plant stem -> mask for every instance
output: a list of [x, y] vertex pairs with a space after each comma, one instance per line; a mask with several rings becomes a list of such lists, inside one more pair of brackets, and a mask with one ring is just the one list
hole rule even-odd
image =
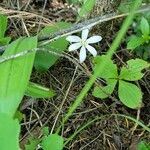
[[[58, 128], [56, 132], [57, 133], [59, 133], [61, 129], [61, 126], [65, 125], [64, 124], [69, 118], [80, 104], [83, 100], [86, 95], [91, 88], [97, 78], [102, 72], [107, 62], [105, 61], [103, 61], [100, 65], [99, 63], [99, 68], [96, 70], [95, 71], [93, 75], [92, 74], [89, 80], [83, 88], [77, 97], [75, 101], [69, 109], [68, 112], [63, 119], [62, 123]], [[113, 54], [117, 49], [118, 48], [120, 43], [121, 43], [122, 38], [123, 38], [132, 22], [133, 19], [136, 11], [138, 9], [142, 2], [142, 0], [136, 0], [132, 8], [132, 10], [125, 20], [121, 28], [111, 46], [107, 53], [107, 55], [110, 59], [111, 58]]]

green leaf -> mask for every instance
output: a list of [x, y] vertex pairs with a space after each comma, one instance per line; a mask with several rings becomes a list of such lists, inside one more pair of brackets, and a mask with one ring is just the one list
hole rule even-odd
[[123, 104], [130, 108], [135, 109], [139, 109], [137, 108], [141, 107], [142, 101], [142, 93], [140, 89], [135, 85], [131, 83], [130, 83], [120, 80], [119, 83], [119, 87], [118, 92], [119, 98]]
[[148, 36], [150, 33], [150, 27], [148, 21], [143, 17], [141, 20], [140, 26], [142, 34], [145, 36]]
[[[47, 52], [42, 52], [42, 51], [37, 53], [36, 56], [34, 64], [35, 68], [39, 71], [47, 71], [51, 66], [55, 64], [55, 63], [58, 59], [60, 57], [59, 54], [61, 54], [65, 49], [66, 51], [69, 42], [67, 41], [65, 37], [61, 38], [59, 38], [59, 39], [53, 42], [52, 42], [45, 46], [43, 47], [55, 53], [58, 53], [58, 55], [54, 54], [51, 54]], [[71, 25], [70, 23], [62, 22], [58, 22], [60, 23], [55, 23], [55, 25], [46, 27], [42, 30], [41, 31], [39, 36], [45, 35], [49, 35], [53, 33], [57, 32], [63, 29], [70, 27]]]
[[150, 145], [143, 141], [141, 141], [138, 145], [138, 146], [137, 150], [150, 150]]
[[43, 149], [44, 150], [62, 150], [63, 148], [63, 143], [64, 141], [62, 137], [56, 134], [51, 134], [51, 135], [44, 137], [42, 141], [41, 145]]
[[104, 61], [108, 63], [107, 64], [103, 70], [100, 76], [98, 76], [105, 79], [112, 78], [117, 78], [118, 76], [117, 68], [116, 64], [113, 64], [113, 61], [105, 55], [101, 55], [103, 56], [98, 56], [94, 59], [95, 63], [95, 67], [94, 70], [98, 70], [99, 63], [103, 63]]
[[133, 5], [135, 2], [135, 0], [130, 1], [132, 0], [122, 0], [118, 8], [119, 12], [123, 13], [127, 13], [131, 11], [133, 7]]
[[117, 81], [116, 79], [107, 79], [107, 84], [106, 82], [107, 86], [102, 87], [96, 86], [94, 89], [93, 94], [92, 92], [93, 96], [94, 96], [98, 98], [99, 98], [103, 99], [109, 97], [107, 96], [111, 95], [116, 85]]
[[20, 122], [23, 120], [24, 116], [24, 114], [19, 111], [16, 111], [15, 116], [14, 114], [14, 119], [18, 119], [19, 123]]
[[5, 38], [0, 38], [0, 45], [5, 45], [9, 44], [9, 43], [11, 39], [10, 37], [3, 37]]
[[26, 144], [25, 146], [25, 150], [36, 150], [38, 145], [40, 142], [40, 140], [39, 139], [31, 138], [29, 140], [29, 144]]
[[119, 78], [122, 79], [130, 81], [134, 81], [139, 80], [144, 76], [144, 73], [141, 72], [142, 70], [150, 66], [150, 64], [147, 62], [141, 59], [137, 59], [139, 58], [135, 59], [132, 59], [128, 61], [127, 62], [127, 67], [122, 67], [121, 72]]
[[0, 149], [3, 150], [20, 150], [19, 145], [19, 138], [20, 126], [18, 121], [16, 120], [18, 119], [13, 120], [12, 117], [9, 116], [5, 114], [1, 113], [0, 114], [0, 123], [1, 121], [0, 126]]
[[44, 136], [45, 135], [48, 136], [49, 134], [49, 127], [46, 127], [42, 128], [42, 132]]
[[82, 17], [86, 17], [92, 10], [96, 2], [96, 0], [86, 0], [82, 7], [81, 8], [79, 12], [79, 18]]
[[[26, 89], [27, 85], [29, 81], [30, 76], [32, 69], [35, 53], [30, 53], [26, 55], [15, 59], [12, 59], [3, 63], [0, 64], [0, 92], [0, 112], [6, 113], [11, 116], [15, 116], [14, 115], [22, 99]], [[0, 59], [6, 56], [11, 56], [17, 53], [27, 50], [32, 49], [37, 47], [37, 37], [32, 37], [28, 38], [20, 38], [10, 44], [9, 44], [4, 53], [0, 58]]]
[[142, 45], [145, 41], [142, 37], [132, 36], [127, 44], [127, 49], [129, 49], [133, 50], [138, 47]]
[[30, 96], [34, 98], [50, 98], [54, 96], [55, 96], [55, 92], [51, 89], [47, 88], [35, 83], [29, 82], [29, 83], [26, 90], [25, 95]]
[[6, 35], [5, 34], [7, 27], [7, 21], [8, 21], [6, 16], [2, 15], [0, 15], [0, 38], [2, 38]]

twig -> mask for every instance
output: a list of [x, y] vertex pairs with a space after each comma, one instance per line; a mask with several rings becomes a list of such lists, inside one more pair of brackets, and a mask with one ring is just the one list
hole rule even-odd
[[[82, 31], [83, 29], [90, 28], [94, 26], [103, 22], [109, 21], [115, 19], [127, 16], [130, 14], [128, 13], [121, 14], [115, 13], [110, 13], [112, 14], [103, 15], [105, 16], [100, 16], [90, 19], [87, 20], [81, 23], [75, 24], [70, 27], [70, 28], [62, 30], [59, 32], [57, 32], [53, 34], [40, 37], [38, 39], [39, 42], [46, 41], [44, 42], [40, 45], [40, 46], [48, 44], [48, 43], [53, 41], [61, 37], [62, 37], [75, 33]], [[140, 13], [148, 11], [150, 11], [150, 5], [146, 6], [145, 6], [138, 10], [136, 13]]]

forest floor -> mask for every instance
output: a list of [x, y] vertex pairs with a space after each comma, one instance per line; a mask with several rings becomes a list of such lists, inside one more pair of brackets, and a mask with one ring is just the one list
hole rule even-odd
[[[104, 100], [100, 100], [92, 96], [92, 92], [91, 90], [73, 115], [65, 125], [61, 134], [66, 138], [73, 134], [78, 128], [97, 116], [102, 118], [93, 123], [78, 134], [72, 141], [67, 144], [65, 149], [72, 150], [127, 150], [125, 149], [136, 150], [137, 143], [142, 140], [146, 141], [150, 141], [150, 134], [142, 128], [136, 125], [136, 123], [126, 118], [111, 114], [122, 114], [136, 118], [142, 121], [145, 125], [150, 126], [150, 72], [148, 72], [144, 78], [139, 83], [144, 94], [143, 97], [143, 107], [137, 110], [133, 110], [126, 107], [119, 102], [111, 98], [108, 98]], [[54, 125], [54, 131], [60, 124], [62, 118], [67, 111], [69, 107], [84, 86], [86, 82], [89, 78], [85, 72], [79, 68], [71, 61], [65, 58], [61, 57], [58, 62], [45, 73], [39, 73], [33, 69], [31, 80], [54, 89], [57, 93], [55, 97], [49, 100], [45, 99], [46, 100], [33, 101], [33, 99], [28, 97], [24, 97], [24, 100], [20, 107], [21, 112], [25, 115], [25, 119], [21, 122], [22, 130], [20, 141], [22, 147], [27, 141], [28, 137], [32, 134], [39, 136], [40, 134], [40, 129], [44, 126], [48, 126], [51, 130]], [[44, 7], [42, 3], [38, 2], [33, 2], [27, 5], [28, 0], [23, 0], [18, 6], [17, 2], [9, 0], [0, 3], [0, 11], [8, 16], [9, 20], [9, 26], [7, 34], [15, 39], [21, 36], [27, 36], [34, 35], [45, 26], [52, 25], [59, 21], [75, 22], [75, 17], [76, 13], [74, 8], [61, 1], [56, 0], [48, 4]], [[119, 21], [120, 24], [114, 24], [114, 21], [110, 21], [111, 27], [111, 31], [106, 31], [105, 36], [100, 44], [101, 48], [98, 54], [103, 54], [107, 51], [119, 28], [122, 21]], [[134, 58], [134, 55], [130, 54], [127, 52], [122, 52], [124, 48], [124, 44], [119, 47], [120, 51], [115, 54], [114, 59], [120, 66], [121, 62], [120, 60], [125, 61], [127, 57]], [[84, 68], [88, 68], [91, 72], [91, 65], [88, 59], [84, 65]], [[57, 115], [60, 109], [63, 99], [65, 101], [55, 125], [54, 124]], [[118, 99], [115, 91], [112, 96]]]

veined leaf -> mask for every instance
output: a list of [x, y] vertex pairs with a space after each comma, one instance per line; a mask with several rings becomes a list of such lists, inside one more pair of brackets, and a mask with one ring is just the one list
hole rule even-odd
[[102, 87], [96, 86], [94, 89], [93, 94], [92, 92], [93, 96], [94, 96], [98, 98], [99, 98], [103, 99], [109, 97], [107, 96], [111, 95], [116, 85], [117, 81], [116, 79], [107, 79], [107, 84], [106, 82], [107, 86]]
[[56, 134], [52, 134], [48, 136], [46, 136], [44, 137], [41, 144], [43, 149], [44, 150], [62, 150], [63, 148], [63, 143], [64, 141], [62, 137]]
[[55, 92], [52, 90], [48, 88], [47, 88], [35, 83], [29, 82], [29, 83], [26, 90], [25, 95], [30, 96], [36, 98], [50, 98], [54, 96], [55, 96]]
[[[51, 54], [47, 52], [43, 52], [43, 51], [37, 53], [35, 59], [34, 65], [37, 70], [40, 71], [47, 71], [51, 66], [55, 64], [55, 63], [58, 59], [60, 57], [59, 54], [60, 54], [65, 50], [66, 50], [68, 45], [68, 41], [67, 41], [64, 36], [63, 38], [60, 38], [53, 42], [52, 42], [45, 46], [44, 47], [49, 50], [53, 53], [54, 51], [54, 54]], [[54, 24], [56, 25], [46, 27], [42, 30], [41, 31], [39, 35], [39, 36], [51, 34], [59, 31], [68, 27], [72, 24], [64, 22], [60, 22], [58, 23]]]
[[118, 92], [119, 98], [123, 104], [130, 108], [135, 109], [137, 109], [141, 107], [142, 101], [142, 94], [140, 89], [135, 85], [134, 84], [130, 83], [120, 80], [119, 83], [119, 87]]
[[19, 123], [17, 119], [13, 120], [13, 118], [5, 114], [1, 113], [0, 114], [0, 123], [1, 121], [0, 126], [0, 149], [3, 150], [20, 150], [19, 145], [19, 137], [20, 127]]
[[134, 81], [139, 80], [144, 76], [144, 73], [141, 72], [142, 70], [149, 67], [150, 65], [149, 63], [141, 59], [136, 58], [138, 59], [133, 60], [135, 59], [132, 59], [128, 61], [127, 62], [127, 67], [122, 67], [121, 72], [119, 78], [122, 79], [130, 81]]
[[[10, 60], [0, 64], [0, 109], [0, 113], [6, 113], [11, 116], [15, 116], [14, 115], [21, 101], [26, 89], [30, 76], [32, 70], [35, 53], [31, 53], [24, 56], [18, 57], [20, 58], [12, 59]], [[29, 38], [20, 38], [10, 44], [9, 44], [4, 53], [0, 58], [7, 56], [11, 56], [17, 53], [27, 50], [32, 49], [37, 47], [37, 37], [31, 37]]]
[[94, 59], [95, 63], [95, 67], [94, 70], [99, 69], [96, 67], [100, 66], [97, 64], [101, 63], [105, 62], [103, 61], [107, 62], [107, 64], [103, 70], [100, 76], [98, 76], [104, 79], [113, 78], [117, 78], [118, 76], [117, 68], [116, 64], [113, 64], [113, 61], [105, 55], [101, 55], [103, 56], [98, 56]]

